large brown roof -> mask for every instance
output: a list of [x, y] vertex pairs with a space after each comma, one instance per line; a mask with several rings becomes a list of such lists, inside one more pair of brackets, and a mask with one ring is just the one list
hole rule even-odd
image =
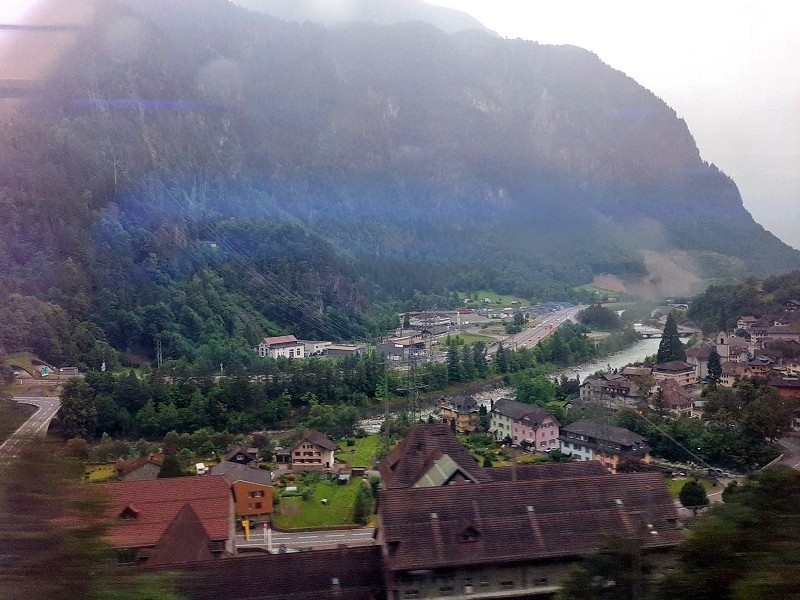
[[694, 366], [682, 361], [671, 361], [655, 365], [654, 371], [663, 372], [681, 372], [685, 371], [694, 370]]
[[524, 403], [509, 399], [504, 398], [496, 401], [493, 406], [492, 411], [517, 421], [526, 418], [532, 422], [538, 424], [548, 417], [552, 417], [552, 413], [538, 406]]
[[447, 425], [442, 424], [421, 425], [413, 429], [389, 454], [378, 466], [382, 479], [383, 486], [389, 489], [411, 487], [430, 470], [436, 460], [446, 454], [468, 474], [477, 481], [490, 481], [489, 477], [483, 473], [476, 460], [460, 442]]
[[561, 434], [569, 433], [582, 435], [599, 440], [606, 441], [627, 446], [632, 445], [642, 444], [646, 441], [641, 436], [627, 429], [619, 427], [604, 424], [600, 424], [585, 420], [581, 420], [561, 428]]
[[384, 582], [380, 546], [244, 557], [170, 566], [171, 570], [184, 572], [180, 578], [181, 594], [190, 600], [280, 600], [295, 598], [306, 600], [370, 600], [384, 597]]
[[390, 571], [456, 567], [466, 565], [483, 565], [580, 556], [599, 548], [606, 534], [621, 534], [639, 539], [644, 549], [673, 548], [683, 540], [677, 522], [678, 515], [662, 475], [647, 473], [545, 480], [488, 483], [471, 485], [381, 491], [379, 498], [380, 533], [385, 543], [385, 560]]
[[[576, 462], [523, 465], [517, 465], [516, 468], [510, 466], [504, 467], [494, 467], [483, 470], [493, 481], [525, 481], [546, 479], [551, 480], [555, 479], [609, 475], [611, 474], [599, 461], [574, 461]], [[516, 469], [516, 476], [513, 474]]]
[[310, 442], [327, 450], [335, 450], [336, 444], [321, 433], [313, 429], [309, 429], [305, 434], [292, 448], [296, 447], [306, 441]]
[[266, 470], [228, 461], [222, 461], [222, 462], [210, 468], [210, 476], [224, 476], [232, 483], [241, 481], [268, 486], [273, 485], [272, 478], [270, 472]]
[[[230, 483], [223, 477], [195, 476], [191, 477], [99, 484], [107, 491], [109, 498], [106, 515], [114, 523], [108, 531], [109, 541], [115, 546], [122, 548], [137, 548], [155, 545], [181, 510], [188, 504], [200, 520], [210, 540], [228, 540], [231, 505]], [[127, 518], [121, 518], [124, 511]]]
[[263, 343], [267, 344], [268, 346], [272, 346], [284, 344], [300, 344], [294, 335], [283, 335], [285, 336], [267, 337], [263, 338]]

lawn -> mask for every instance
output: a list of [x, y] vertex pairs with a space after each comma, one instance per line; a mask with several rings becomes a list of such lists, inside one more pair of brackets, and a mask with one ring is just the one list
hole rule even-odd
[[461, 339], [466, 344], [472, 344], [478, 342], [483, 342], [489, 344], [497, 342], [497, 339], [489, 336], [475, 334], [469, 333], [460, 333], [452, 337], [455, 339]]
[[18, 404], [17, 402], [11, 401], [0, 400], [0, 443], [4, 442], [15, 431], [35, 412], [36, 408], [29, 405]]
[[116, 467], [115, 463], [108, 463], [106, 464], [88, 465], [84, 472], [83, 480], [89, 482], [102, 482], [106, 481], [116, 473]]
[[[478, 308], [482, 306], [502, 306], [506, 307], [511, 306], [512, 301], [516, 301], [523, 305], [530, 305], [529, 301], [516, 296], [499, 294], [495, 292], [486, 290], [480, 290], [473, 293], [477, 295], [477, 300], [474, 299], [474, 296], [470, 296], [474, 300], [470, 303], [464, 305], [473, 308]], [[462, 302], [467, 297], [467, 293], [459, 292], [459, 298]], [[484, 298], [489, 298], [492, 304], [484, 304]]]
[[[674, 499], [678, 499], [680, 491], [685, 483], [690, 480], [688, 478], [684, 478], [680, 479], [668, 479], [668, 484], [670, 496]], [[701, 479], [700, 481], [705, 488], [707, 493], [711, 491], [713, 486], [708, 481]]]
[[380, 446], [381, 440], [379, 435], [375, 434], [362, 438], [355, 438], [355, 446], [347, 446], [344, 440], [340, 441], [335, 456], [336, 461], [352, 466], [368, 468], [372, 466], [372, 462]]
[[27, 371], [32, 376], [39, 379], [41, 376], [40, 371], [34, 366], [33, 361], [35, 360], [40, 363], [33, 354], [25, 352], [21, 353], [10, 354], [3, 357], [2, 362], [7, 365]]
[[[314, 484], [314, 495], [307, 501], [300, 497], [285, 497], [281, 499], [273, 518], [276, 527], [287, 529], [296, 528], [330, 526], [353, 524], [353, 510], [356, 496], [361, 486], [361, 478], [352, 479], [347, 485], [341, 485], [328, 481]], [[329, 504], [325, 505], [320, 500], [327, 498]]]

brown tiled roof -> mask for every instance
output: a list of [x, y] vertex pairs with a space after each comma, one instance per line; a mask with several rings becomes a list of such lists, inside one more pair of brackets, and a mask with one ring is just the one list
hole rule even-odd
[[[598, 461], [577, 461], [565, 463], [554, 463], [527, 465], [516, 465], [516, 481], [549, 480], [568, 478], [610, 475], [609, 471]], [[514, 481], [514, 468], [510, 466], [486, 468], [484, 472], [494, 481]]]
[[170, 570], [182, 571], [179, 585], [181, 593], [189, 600], [282, 600], [294, 598], [301, 600], [371, 600], [384, 597], [384, 582], [380, 546], [282, 554], [249, 556], [171, 566]]
[[708, 359], [711, 354], [711, 347], [706, 344], [701, 344], [701, 345], [690, 348], [686, 350], [687, 357], [693, 357], [699, 359]]
[[447, 425], [441, 424], [416, 426], [378, 465], [381, 474], [383, 486], [387, 488], [403, 488], [412, 486], [432, 467], [434, 462], [446, 454], [465, 471], [478, 481], [489, 481], [488, 476], [484, 475], [476, 460], [460, 442]]
[[520, 402], [506, 398], [495, 401], [492, 411], [517, 421], [526, 418], [535, 423], [540, 423], [546, 418], [553, 415], [549, 411], [537, 406]]
[[[663, 401], [665, 406], [671, 408], [680, 408], [692, 403], [691, 395], [685, 391], [679, 383], [672, 379], [667, 379], [659, 384]], [[658, 397], [658, 392], [654, 392], [650, 397], [651, 402], [655, 402]]]
[[188, 502], [182, 508], [168, 526], [156, 544], [156, 548], [150, 551], [147, 565], [162, 565], [192, 561], [209, 560], [215, 558], [209, 546], [209, 539], [200, 519]]
[[678, 515], [662, 475], [637, 473], [567, 479], [487, 483], [483, 484], [381, 491], [379, 497], [380, 532], [385, 542], [385, 558], [389, 571], [397, 571], [520, 562], [563, 557], [578, 557], [598, 548], [606, 534], [614, 533], [639, 538], [644, 549], [676, 547], [683, 539], [676, 522]]
[[294, 335], [285, 335], [283, 336], [269, 337], [265, 337], [263, 340], [264, 343], [270, 346], [293, 343], [291, 344], [300, 344]]
[[665, 372], [680, 372], [690, 370], [694, 370], [694, 366], [689, 364], [682, 361], [671, 361], [655, 365], [654, 371]]
[[159, 453], [160, 454], [152, 454], [134, 459], [130, 460], [117, 462], [116, 467], [118, 473], [123, 476], [127, 475], [137, 470], [147, 464], [151, 463], [159, 467], [163, 466], [164, 455]]
[[337, 445], [321, 433], [313, 429], [309, 429], [305, 434], [292, 448], [295, 448], [302, 443], [307, 441], [321, 447], [326, 450], [335, 450], [336, 446]]
[[599, 440], [608, 441], [626, 446], [631, 445], [643, 444], [646, 441], [642, 437], [627, 429], [610, 425], [600, 424], [585, 420], [581, 420], [561, 428], [561, 433], [574, 434], [578, 434]]
[[225, 456], [225, 460], [229, 462], [233, 458], [239, 454], [242, 454], [254, 461], [253, 456], [254, 454], [257, 460], [258, 453], [258, 449], [253, 448], [249, 448], [237, 447], [229, 451]]
[[[113, 522], [108, 534], [109, 541], [119, 548], [137, 548], [155, 545], [184, 506], [189, 504], [202, 523], [210, 540], [226, 540], [229, 536], [229, 520], [231, 508], [230, 484], [224, 477], [188, 477], [100, 484], [110, 496], [106, 514]], [[136, 509], [134, 518], [121, 519], [120, 515], [126, 508], [132, 506]]]

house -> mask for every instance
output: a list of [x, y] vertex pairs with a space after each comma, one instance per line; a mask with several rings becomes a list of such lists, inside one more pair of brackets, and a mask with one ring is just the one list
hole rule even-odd
[[336, 448], [336, 444], [319, 432], [313, 429], [307, 431], [304, 435], [291, 449], [291, 466], [293, 470], [304, 470], [308, 471], [315, 470], [321, 470], [332, 468], [334, 464], [334, 452]]
[[749, 329], [757, 324], [758, 320], [755, 316], [741, 316], [737, 321], [737, 329], [749, 330]]
[[479, 407], [476, 401], [472, 398], [459, 396], [449, 398], [440, 402], [439, 409], [439, 413], [443, 423], [447, 424], [455, 431], [459, 433], [471, 433], [477, 430], [479, 425]]
[[644, 399], [645, 395], [642, 389], [635, 381], [620, 374], [616, 374], [596, 379], [587, 379], [580, 385], [580, 399], [585, 402], [597, 402], [605, 404], [609, 408], [616, 410], [635, 407]]
[[223, 476], [230, 482], [236, 516], [248, 518], [267, 515], [273, 513], [273, 495], [272, 478], [269, 471], [252, 466], [247, 466], [233, 462], [224, 461], [211, 468], [210, 472], [211, 476]]
[[273, 359], [282, 358], [297, 358], [301, 359], [305, 357], [305, 344], [297, 340], [294, 335], [285, 335], [274, 337], [265, 337], [261, 343], [257, 346], [257, 352], [260, 357], [268, 357]]
[[196, 560], [209, 560], [232, 554], [234, 550], [234, 506], [228, 481], [222, 477], [190, 477], [98, 484], [109, 495], [105, 515], [112, 523], [107, 533], [108, 542], [118, 549], [119, 563], [159, 565]]
[[233, 449], [226, 454], [224, 458], [225, 461], [246, 465], [259, 460], [259, 452], [258, 448], [251, 447], [249, 448], [243, 448], [239, 447]]
[[327, 358], [338, 359], [362, 356], [365, 352], [365, 347], [358, 345], [347, 345], [331, 344], [325, 349], [324, 354]]
[[706, 343], [703, 343], [699, 345], [686, 350], [687, 363], [694, 366], [698, 382], [704, 380], [708, 377], [708, 361], [711, 355], [713, 349], [711, 345]]
[[751, 328], [750, 333], [751, 339], [762, 345], [768, 341], [773, 340], [779, 340], [800, 342], [800, 331], [795, 331], [792, 327], [780, 325], [781, 326], [759, 327], [755, 327]]
[[678, 418], [685, 416], [692, 416], [693, 410], [693, 400], [691, 394], [682, 386], [676, 381], [672, 379], [666, 379], [659, 382], [655, 390], [648, 398], [648, 405], [655, 410], [661, 410], [669, 413]]
[[304, 357], [315, 356], [321, 356], [325, 354], [325, 350], [333, 344], [329, 341], [314, 341], [300, 340], [298, 341], [304, 345]]
[[378, 465], [382, 487], [386, 489], [395, 489], [418, 486], [423, 487], [438, 485], [452, 485], [477, 483], [491, 480], [472, 455], [460, 442], [449, 426], [442, 424], [416, 426]]
[[695, 366], [682, 361], [668, 361], [670, 362], [658, 364], [653, 368], [652, 377], [657, 381], [667, 379], [673, 379], [683, 386], [689, 386], [695, 384], [698, 380]]
[[597, 550], [608, 536], [625, 536], [636, 540], [658, 570], [673, 557], [669, 554], [684, 540], [676, 508], [661, 474], [645, 473], [612, 475], [607, 474], [515, 481], [496, 481], [467, 485], [383, 490], [379, 492], [377, 537], [382, 549], [388, 598], [552, 598], [579, 559]]
[[750, 376], [746, 363], [742, 363], [733, 361], [726, 361], [721, 364], [721, 373], [720, 384], [724, 387], [732, 388], [742, 377]]
[[131, 460], [119, 460], [116, 464], [116, 477], [124, 481], [152, 480], [157, 479], [164, 461], [164, 455], [160, 453], [156, 454], [151, 454]]
[[624, 377], [636, 381], [650, 377], [652, 373], [652, 368], [644, 366], [627, 366], [622, 369], [621, 374]]
[[559, 424], [550, 412], [540, 407], [523, 403], [508, 399], [500, 399], [495, 402], [491, 410], [490, 431], [498, 441], [510, 438], [514, 445], [526, 447], [539, 451], [549, 451], [558, 448]]
[[650, 459], [649, 448], [642, 437], [624, 428], [582, 420], [561, 428], [561, 434], [559, 438], [561, 451], [583, 461], [596, 460], [608, 468], [612, 473], [616, 472], [617, 466], [628, 459], [649, 463]]
[[428, 358], [424, 340], [413, 336], [398, 338], [391, 338], [385, 342], [377, 344], [377, 353], [385, 355], [388, 361], [396, 363], [400, 363], [414, 361], [422, 361]]
[[778, 390], [779, 395], [785, 398], [800, 399], [800, 379], [791, 376], [789, 377], [774, 377], [770, 378], [770, 385]]

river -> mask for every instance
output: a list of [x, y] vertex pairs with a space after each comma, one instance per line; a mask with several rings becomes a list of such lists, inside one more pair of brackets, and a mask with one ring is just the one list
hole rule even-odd
[[629, 348], [607, 357], [599, 361], [563, 371], [559, 375], [564, 374], [573, 380], [577, 374], [582, 382], [590, 375], [600, 370], [615, 369], [620, 369], [630, 363], [640, 362], [646, 357], [657, 353], [658, 347], [660, 342], [660, 338], [644, 338]]

